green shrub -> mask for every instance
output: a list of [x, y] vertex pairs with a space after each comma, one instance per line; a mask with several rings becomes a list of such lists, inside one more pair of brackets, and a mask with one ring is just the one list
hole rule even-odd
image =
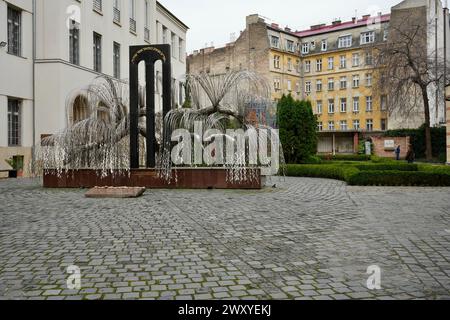
[[319, 155], [320, 158], [325, 161], [370, 161], [372, 156], [355, 154], [348, 155], [344, 155], [338, 154], [336, 155]]
[[322, 178], [335, 179], [345, 181], [352, 175], [360, 171], [356, 168], [349, 166], [345, 166], [329, 165], [323, 164], [325, 165], [287, 165], [286, 175], [293, 177], [309, 177]]
[[450, 186], [450, 174], [446, 174], [425, 172], [385, 171], [360, 171], [352, 175], [351, 175], [347, 181], [349, 185], [368, 186]]
[[361, 171], [408, 171], [412, 172], [420, 170], [419, 169], [417, 164], [397, 163], [376, 163], [372, 164], [356, 164], [355, 167]]
[[322, 164], [323, 162], [321, 158], [317, 156], [309, 156], [305, 159], [301, 161], [300, 160], [300, 164]]
[[418, 165], [420, 171], [425, 172], [431, 173], [446, 174], [450, 174], [450, 166], [438, 165], [440, 166], [434, 165], [425, 164], [422, 164]]

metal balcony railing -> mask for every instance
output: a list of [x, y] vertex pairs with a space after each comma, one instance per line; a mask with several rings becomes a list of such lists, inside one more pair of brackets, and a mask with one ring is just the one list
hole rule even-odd
[[136, 21], [134, 19], [130, 18], [130, 31], [134, 33], [136, 33]]
[[115, 23], [119, 23], [120, 25], [121, 19], [121, 13], [119, 9], [118, 8], [114, 8], [113, 11], [113, 20]]
[[150, 42], [150, 31], [146, 26], [144, 29], [144, 40], [148, 42]]

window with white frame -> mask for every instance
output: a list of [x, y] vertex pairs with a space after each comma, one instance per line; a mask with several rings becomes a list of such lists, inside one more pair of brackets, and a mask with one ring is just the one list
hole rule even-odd
[[359, 113], [360, 107], [360, 101], [359, 97], [354, 97], [353, 100], [353, 112], [355, 113]]
[[102, 12], [102, 0], [94, 0], [93, 3], [93, 8], [95, 11]]
[[341, 120], [340, 123], [340, 130], [343, 131], [347, 131], [348, 129], [348, 125], [346, 120]]
[[309, 52], [309, 43], [303, 43], [302, 46], [302, 54], [308, 54]]
[[366, 65], [370, 66], [373, 65], [373, 56], [372, 52], [366, 52], [365, 59], [365, 61]]
[[70, 20], [69, 23], [69, 59], [70, 63], [77, 65], [81, 64], [80, 63], [80, 31], [79, 24], [74, 20]]
[[340, 89], [343, 90], [347, 89], [347, 78], [348, 77], [344, 76], [340, 78]]
[[115, 42], [113, 44], [113, 74], [115, 78], [120, 79], [120, 74], [121, 76], [120, 70], [121, 66], [120, 62], [121, 58], [121, 46], [119, 43]]
[[287, 80], [287, 89], [290, 93], [292, 90], [292, 81], [291, 80]]
[[358, 88], [360, 85], [360, 76], [358, 75], [353, 75], [352, 80], [353, 84], [352, 82], [353, 88]]
[[274, 58], [274, 68], [276, 69], [280, 69], [281, 63], [281, 57], [279, 55], [275, 55]]
[[333, 91], [334, 89], [334, 80], [333, 78], [329, 78], [328, 81], [328, 91]]
[[321, 115], [323, 112], [323, 105], [321, 100], [318, 100], [316, 104], [316, 111], [318, 115]]
[[321, 131], [319, 132], [323, 131], [323, 122], [318, 122], [318, 131]]
[[356, 53], [352, 54], [352, 66], [355, 67], [359, 67], [360, 63], [360, 55], [359, 53]]
[[280, 41], [279, 37], [275, 36], [271, 36], [270, 38], [271, 42], [271, 46], [275, 48], [279, 48], [279, 44], [280, 46], [279, 41], [280, 43], [279, 39]]
[[136, 33], [137, 29], [136, 28], [136, 4], [135, 0], [129, 0], [130, 7], [129, 11], [130, 17], [130, 28], [129, 28], [131, 32]]
[[327, 51], [328, 45], [327, 39], [326, 41], [325, 39], [321, 41], [321, 51]]
[[316, 90], [317, 92], [321, 92], [322, 90], [322, 80], [317, 80], [316, 83]]
[[316, 70], [317, 72], [321, 72], [322, 70], [322, 59], [317, 59], [316, 62]]
[[113, 3], [113, 22], [120, 24], [121, 20], [120, 2], [120, 0], [114, 0]]
[[350, 35], [346, 35], [348, 36], [343, 36], [338, 38], [338, 48], [347, 48], [352, 46], [352, 36]]
[[373, 101], [372, 96], [367, 96], [366, 99], [366, 111], [369, 112], [373, 111]]
[[368, 87], [372, 86], [372, 84], [373, 78], [372, 73], [367, 73], [366, 76], [366, 86]]
[[286, 40], [286, 50], [290, 52], [295, 52], [295, 46], [294, 41], [290, 40]]
[[328, 129], [329, 131], [333, 131], [335, 130], [335, 126], [334, 121], [329, 121], [328, 124]]
[[328, 102], [328, 113], [330, 114], [334, 114], [335, 110], [334, 99], [329, 99]]
[[94, 31], [93, 36], [93, 67], [94, 71], [98, 72], [102, 72], [102, 36]]
[[345, 55], [341, 55], [340, 58], [340, 69], [345, 69], [347, 65], [347, 59]]
[[8, 99], [8, 146], [12, 147], [21, 146], [21, 101], [16, 99]]
[[340, 101], [340, 112], [342, 113], [346, 113], [347, 111], [347, 99], [345, 98], [341, 98]]
[[274, 79], [274, 87], [275, 91], [280, 91], [281, 89], [281, 83], [280, 79]]
[[307, 94], [311, 93], [311, 81], [306, 81], [305, 84], [305, 91]]
[[375, 32], [373, 31], [368, 31], [370, 32], [365, 32], [361, 34], [361, 43], [362, 45], [372, 43], [375, 41]]
[[334, 57], [329, 57], [328, 60], [328, 70], [333, 70], [334, 68]]
[[21, 56], [22, 52], [22, 16], [22, 12], [19, 10], [8, 5], [7, 14], [7, 29], [8, 35], [7, 39], [8, 49], [8, 53], [18, 56]]
[[287, 67], [288, 71], [292, 71], [293, 67], [292, 60], [292, 58], [288, 58], [287, 61]]
[[366, 124], [366, 130], [369, 131], [373, 131], [374, 127], [373, 124], [373, 120], [371, 119], [367, 119]]
[[304, 70], [305, 68], [305, 73], [310, 73], [311, 71], [311, 61], [307, 60], [306, 62], [305, 60]]
[[353, 126], [354, 130], [360, 130], [360, 120], [353, 120]]

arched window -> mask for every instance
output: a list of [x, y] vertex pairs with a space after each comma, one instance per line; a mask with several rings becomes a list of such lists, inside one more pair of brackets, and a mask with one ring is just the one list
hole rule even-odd
[[79, 96], [74, 100], [73, 107], [73, 124], [75, 124], [79, 122], [88, 118], [88, 112], [87, 99], [83, 96]]

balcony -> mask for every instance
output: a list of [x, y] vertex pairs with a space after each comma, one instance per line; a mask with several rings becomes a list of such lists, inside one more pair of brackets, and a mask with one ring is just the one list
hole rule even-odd
[[134, 19], [130, 18], [130, 32], [134, 33], [135, 35], [136, 33], [136, 21]]
[[119, 24], [120, 24], [121, 20], [121, 13], [119, 9], [117, 8], [113, 8], [113, 22]]
[[150, 42], [150, 31], [146, 26], [144, 29], [144, 39], [146, 42]]

